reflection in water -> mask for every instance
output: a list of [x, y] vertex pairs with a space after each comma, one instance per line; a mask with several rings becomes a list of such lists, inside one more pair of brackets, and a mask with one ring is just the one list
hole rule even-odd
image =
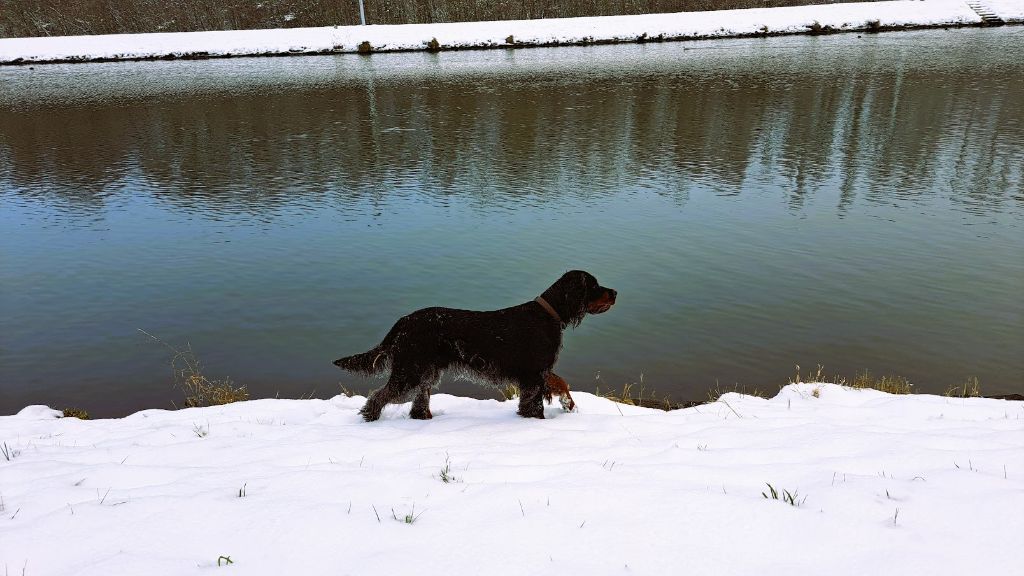
[[[1022, 86], [1008, 57], [994, 65], [926, 47], [949, 40], [918, 35], [845, 55], [843, 46], [809, 47], [792, 39], [776, 39], [776, 56], [763, 56], [765, 41], [747, 41], [735, 51], [721, 45], [689, 50], [682, 44], [571, 49], [549, 70], [532, 70], [530, 62], [495, 62], [463, 77], [455, 66], [433, 70], [439, 55], [386, 55], [362, 61], [381, 69], [338, 70], [331, 58], [92, 65], [103, 104], [68, 102], [60, 84], [11, 98], [23, 113], [4, 115], [0, 125], [9, 165], [5, 179], [27, 194], [51, 194], [88, 203], [108, 195], [124, 179], [140, 172], [157, 196], [195, 210], [238, 209], [257, 212], [300, 194], [338, 193], [341, 200], [391, 192], [397, 184], [413, 182], [434, 200], [455, 193], [479, 194], [483, 205], [576, 192], [601, 195], [654, 178], [682, 195], [698, 182], [726, 194], [739, 194], [750, 179], [786, 179], [794, 207], [808, 194], [838, 178], [845, 209], [860, 189], [868, 200], [943, 195], [977, 211], [1002, 209], [1020, 184], [1022, 167], [1014, 137], [1020, 135]], [[161, 95], [163, 83], [120, 99], [120, 88], [102, 82], [159, 81], [163, 67], [184, 76], [194, 67], [212, 68], [189, 89]], [[605, 52], [623, 52], [639, 61], [636, 68], [592, 63], [593, 71], [574, 67]], [[205, 82], [241, 66], [241, 77], [208, 91]], [[132, 67], [141, 78], [105, 78], [105, 67]], [[312, 68], [313, 81], [292, 87], [294, 68]], [[1021, 38], [1015, 30], [990, 42], [994, 51]], [[395, 59], [416, 72], [388, 70]], [[470, 61], [478, 52], [443, 55]], [[959, 38], [967, 51], [981, 40]]]
[[[593, 319], [569, 338], [563, 362], [584, 390], [599, 368], [608, 386], [645, 374], [659, 391], [680, 398], [701, 397], [714, 380], [757, 385], [781, 382], [793, 362], [898, 371], [943, 389], [969, 373], [1013, 390], [1022, 384], [1020, 302], [1010, 294], [1022, 286], [1021, 235], [1024, 44], [1020, 30], [1009, 29], [514, 51], [52, 66], [0, 70], [0, 184], [4, 228], [13, 232], [1, 273], [7, 326], [0, 337], [0, 382], [15, 384], [4, 412], [33, 399], [79, 398], [132, 380], [145, 384], [118, 408], [166, 405], [167, 385], [155, 353], [133, 339], [136, 326], [178, 341], [205, 336], [204, 348], [239, 381], [254, 382], [255, 393], [327, 391], [338, 376], [317, 362], [366, 347], [396, 314], [429, 304], [490, 308], [518, 303], [566, 268], [591, 265], [598, 278], [631, 275], [642, 302], [620, 307], [620, 320]], [[243, 349], [271, 366], [252, 367]], [[502, 295], [487, 293], [501, 277]], [[238, 301], [258, 306], [239, 314]]]

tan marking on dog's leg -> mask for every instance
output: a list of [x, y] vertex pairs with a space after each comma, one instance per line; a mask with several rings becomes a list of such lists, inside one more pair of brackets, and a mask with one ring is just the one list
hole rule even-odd
[[569, 386], [565, 380], [552, 372], [545, 374], [546, 396], [550, 404], [552, 395], [558, 395], [563, 408], [571, 412], [575, 407], [575, 403], [571, 396]]

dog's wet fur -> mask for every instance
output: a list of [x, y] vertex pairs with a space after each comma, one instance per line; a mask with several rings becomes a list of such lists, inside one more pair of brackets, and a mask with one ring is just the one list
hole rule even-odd
[[366, 421], [376, 421], [387, 404], [401, 402], [406, 396], [415, 391], [410, 417], [417, 419], [432, 418], [429, 406], [431, 388], [435, 386], [444, 372], [455, 371], [496, 386], [515, 384], [520, 390], [518, 414], [524, 417], [544, 418], [543, 399], [563, 389], [568, 395], [568, 385], [552, 371], [561, 347], [563, 330], [568, 326], [577, 327], [587, 314], [599, 314], [608, 310], [616, 301], [616, 291], [602, 286], [590, 273], [577, 270], [566, 273], [540, 295], [557, 312], [558, 320], [535, 299], [513, 307], [492, 311], [475, 311], [435, 307], [418, 310], [398, 320], [379, 345], [367, 352], [338, 359], [333, 363], [345, 370], [368, 375], [378, 375], [391, 370], [387, 384], [373, 392], [360, 412]]

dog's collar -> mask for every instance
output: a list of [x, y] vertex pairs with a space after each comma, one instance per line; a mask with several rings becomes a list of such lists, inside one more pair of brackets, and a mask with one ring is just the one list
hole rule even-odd
[[542, 296], [535, 297], [535, 302], [541, 305], [555, 320], [559, 322], [560, 326], [564, 327], [565, 324], [560, 317], [556, 311]]

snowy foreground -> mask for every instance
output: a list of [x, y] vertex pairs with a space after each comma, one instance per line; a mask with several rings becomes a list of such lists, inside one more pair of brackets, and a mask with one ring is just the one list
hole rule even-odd
[[[116, 420], [80, 421], [36, 405], [0, 419], [0, 443], [11, 459], [0, 456], [0, 565], [7, 574], [45, 575], [324, 574], [555, 574], [830, 574], [1019, 574], [1024, 558], [1019, 539], [1024, 526], [1024, 403], [989, 399], [956, 399], [927, 395], [897, 396], [830, 385], [789, 385], [771, 400], [729, 393], [716, 403], [668, 413], [622, 405], [579, 392], [577, 414], [549, 407], [546, 421], [515, 417], [514, 404], [436, 395], [433, 421], [407, 420], [409, 405], [390, 407], [380, 422], [363, 423], [356, 414], [364, 398], [337, 397], [330, 400], [257, 400], [219, 407], [175, 411], [149, 410]], [[798, 506], [763, 498], [767, 483], [795, 494]], [[447, 459], [452, 482], [441, 481]]]
[[[884, 27], [911, 27], [979, 25], [983, 18], [963, 0], [903, 0], [809, 6], [626, 16], [430, 24], [353, 26], [259, 30], [0, 39], [0, 64], [73, 61], [357, 52], [361, 43], [368, 42], [373, 51], [425, 50], [433, 40], [443, 49], [616, 42], [645, 40], [713, 38], [767, 34], [806, 34], [815, 23], [836, 30], [864, 30], [872, 20]], [[1024, 0], [971, 0], [976, 6], [1009, 22], [1024, 22]]]

